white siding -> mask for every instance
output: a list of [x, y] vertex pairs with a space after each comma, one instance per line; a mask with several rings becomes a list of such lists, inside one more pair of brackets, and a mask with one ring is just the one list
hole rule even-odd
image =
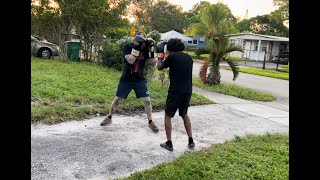
[[[264, 37], [253, 35], [247, 34], [243, 34], [245, 35], [233, 36], [229, 37], [230, 41], [234, 43], [234, 45], [242, 45], [244, 52], [234, 52], [230, 53], [230, 56], [248, 58], [252, 60], [254, 60], [263, 61], [264, 59], [265, 52], [261, 50], [266, 50], [268, 54], [270, 46], [269, 45], [271, 41], [273, 42], [272, 53], [273, 58], [274, 56], [278, 55], [279, 51], [280, 40], [279, 37], [273, 38], [275, 37]], [[258, 45], [259, 40], [261, 40], [261, 44], [260, 49], [256, 49]], [[266, 60], [270, 59], [269, 58], [269, 54], [266, 55]], [[287, 50], [285, 51], [289, 51], [289, 46], [287, 46]], [[286, 42], [286, 38], [282, 38], [285, 40]]]
[[250, 50], [248, 49], [250, 49], [251, 41], [245, 41], [244, 49]]
[[274, 42], [273, 45], [272, 51], [272, 55], [273, 57], [278, 55], [279, 51], [279, 48], [280, 42]]

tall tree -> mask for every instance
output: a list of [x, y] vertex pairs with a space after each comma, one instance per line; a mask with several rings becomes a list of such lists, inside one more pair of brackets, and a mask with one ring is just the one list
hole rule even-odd
[[172, 4], [167, 1], [158, 1], [149, 11], [148, 9], [147, 15], [149, 19], [147, 25], [149, 25], [153, 30], [157, 30], [161, 33], [166, 32], [172, 30], [174, 30], [178, 32], [183, 33], [183, 29], [184, 25], [185, 17], [182, 11], [182, 7], [181, 6], [177, 6]]
[[184, 26], [184, 29], [187, 29], [188, 28], [190, 24], [199, 23], [200, 23], [200, 12], [201, 14], [200, 10], [204, 7], [209, 5], [212, 3], [205, 1], [199, 1], [201, 2], [194, 4], [196, 5], [193, 5], [192, 9], [186, 12], [184, 12], [185, 18], [186, 18]]
[[[234, 17], [232, 14], [230, 9], [225, 5], [221, 3], [211, 4], [206, 5], [200, 9], [200, 23], [194, 23], [189, 26], [186, 33], [192, 35], [196, 35], [205, 36], [209, 38], [207, 45], [210, 51], [209, 55], [210, 55], [208, 63], [203, 65], [199, 75], [202, 76], [201, 79], [205, 79], [208, 83], [212, 85], [220, 83], [221, 74], [220, 73], [220, 63], [222, 58], [228, 53], [234, 51], [242, 51], [241, 48], [229, 45], [229, 39], [224, 35], [228, 34], [237, 33], [238, 31], [235, 26], [234, 21]], [[228, 63], [232, 70], [234, 74], [234, 81], [238, 75], [238, 70], [236, 66], [233, 61], [227, 60]], [[207, 71], [209, 65], [210, 67], [210, 71], [207, 77]]]
[[275, 17], [277, 16], [268, 15], [265, 15], [261, 16], [257, 16], [250, 19], [250, 28], [253, 33], [261, 34], [265, 35], [269, 35], [278, 36], [288, 37], [289, 33], [289, 31], [287, 27], [285, 26], [284, 25], [282, 20], [277, 18]]
[[251, 31], [250, 26], [250, 21], [248, 19], [244, 19], [240, 21], [241, 22], [236, 23], [236, 26], [240, 33], [241, 32], [249, 32]]
[[[61, 32], [70, 33], [71, 29], [74, 29], [79, 36], [82, 37], [81, 40], [83, 43], [82, 49], [84, 53], [84, 58], [91, 60], [91, 52], [93, 51], [92, 47], [94, 39], [90, 37], [101, 36], [113, 32], [115, 28], [123, 26], [125, 22], [125, 19], [123, 19], [124, 11], [128, 3], [128, 0], [84, 0], [86, 1], [78, 0], [56, 0], [59, 6], [57, 14], [59, 17], [60, 26], [59, 33]], [[35, 13], [35, 17], [40, 14]]]
[[140, 29], [145, 29], [147, 25], [149, 22], [148, 11], [150, 11], [155, 4], [156, 4], [158, 0], [132, 0], [128, 6], [128, 7], [126, 12], [127, 16], [133, 17], [135, 20], [135, 22], [133, 22], [142, 28]]
[[231, 11], [228, 7], [228, 6], [221, 3], [216, 3], [218, 4], [210, 4], [205, 6], [201, 8], [200, 18], [200, 22], [191, 24], [190, 25], [187, 30], [186, 33], [191, 35], [195, 35], [206, 36], [209, 38], [217, 37], [222, 35], [222, 36], [226, 34], [237, 33], [238, 31], [234, 23], [234, 17], [231, 12]]
[[31, 32], [33, 35], [37, 35], [51, 42], [58, 44], [58, 34], [61, 28], [62, 28], [62, 24], [61, 19], [59, 13], [59, 9], [51, 6], [50, 5], [48, 0], [42, 0], [41, 4], [37, 5], [31, 4]]
[[279, 8], [275, 11], [278, 11], [282, 16], [283, 21], [288, 21], [289, 19], [289, 0], [273, 0], [273, 5], [275, 6], [279, 6]]

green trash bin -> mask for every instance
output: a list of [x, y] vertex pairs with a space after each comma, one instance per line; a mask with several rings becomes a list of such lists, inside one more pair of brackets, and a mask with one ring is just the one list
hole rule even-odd
[[75, 61], [79, 61], [80, 59], [80, 42], [72, 41], [67, 41], [65, 42], [67, 46], [67, 58], [72, 60]]

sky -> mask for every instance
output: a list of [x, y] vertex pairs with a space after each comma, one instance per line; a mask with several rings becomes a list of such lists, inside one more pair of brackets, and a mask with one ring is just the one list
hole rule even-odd
[[[231, 10], [232, 14], [237, 17], [242, 17], [242, 19], [245, 15], [247, 9], [248, 11], [248, 18], [254, 17], [258, 15], [261, 15], [268, 14], [272, 11], [276, 10], [279, 7], [273, 6], [273, 0], [222, 0], [224, 4], [228, 5], [228, 6]], [[181, 5], [184, 11], [191, 10], [192, 6], [201, 1], [202, 0], [167, 0], [173, 4], [180, 5]], [[218, 0], [204, 0], [202, 1], [207, 1], [211, 3], [212, 4], [214, 4], [218, 2]]]

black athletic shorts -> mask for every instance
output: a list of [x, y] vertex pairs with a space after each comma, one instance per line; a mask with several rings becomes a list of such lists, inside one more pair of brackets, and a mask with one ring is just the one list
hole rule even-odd
[[128, 96], [128, 95], [132, 89], [134, 90], [137, 98], [144, 97], [148, 97], [149, 95], [148, 87], [147, 86], [147, 82], [145, 81], [134, 82], [130, 82], [120, 81], [118, 87], [116, 94], [116, 96], [121, 97], [126, 99]]
[[176, 112], [178, 108], [179, 110], [179, 115], [182, 116], [186, 114], [188, 109], [191, 98], [192, 93], [170, 93], [169, 91], [166, 101], [165, 113], [171, 117], [175, 117], [174, 116]]

